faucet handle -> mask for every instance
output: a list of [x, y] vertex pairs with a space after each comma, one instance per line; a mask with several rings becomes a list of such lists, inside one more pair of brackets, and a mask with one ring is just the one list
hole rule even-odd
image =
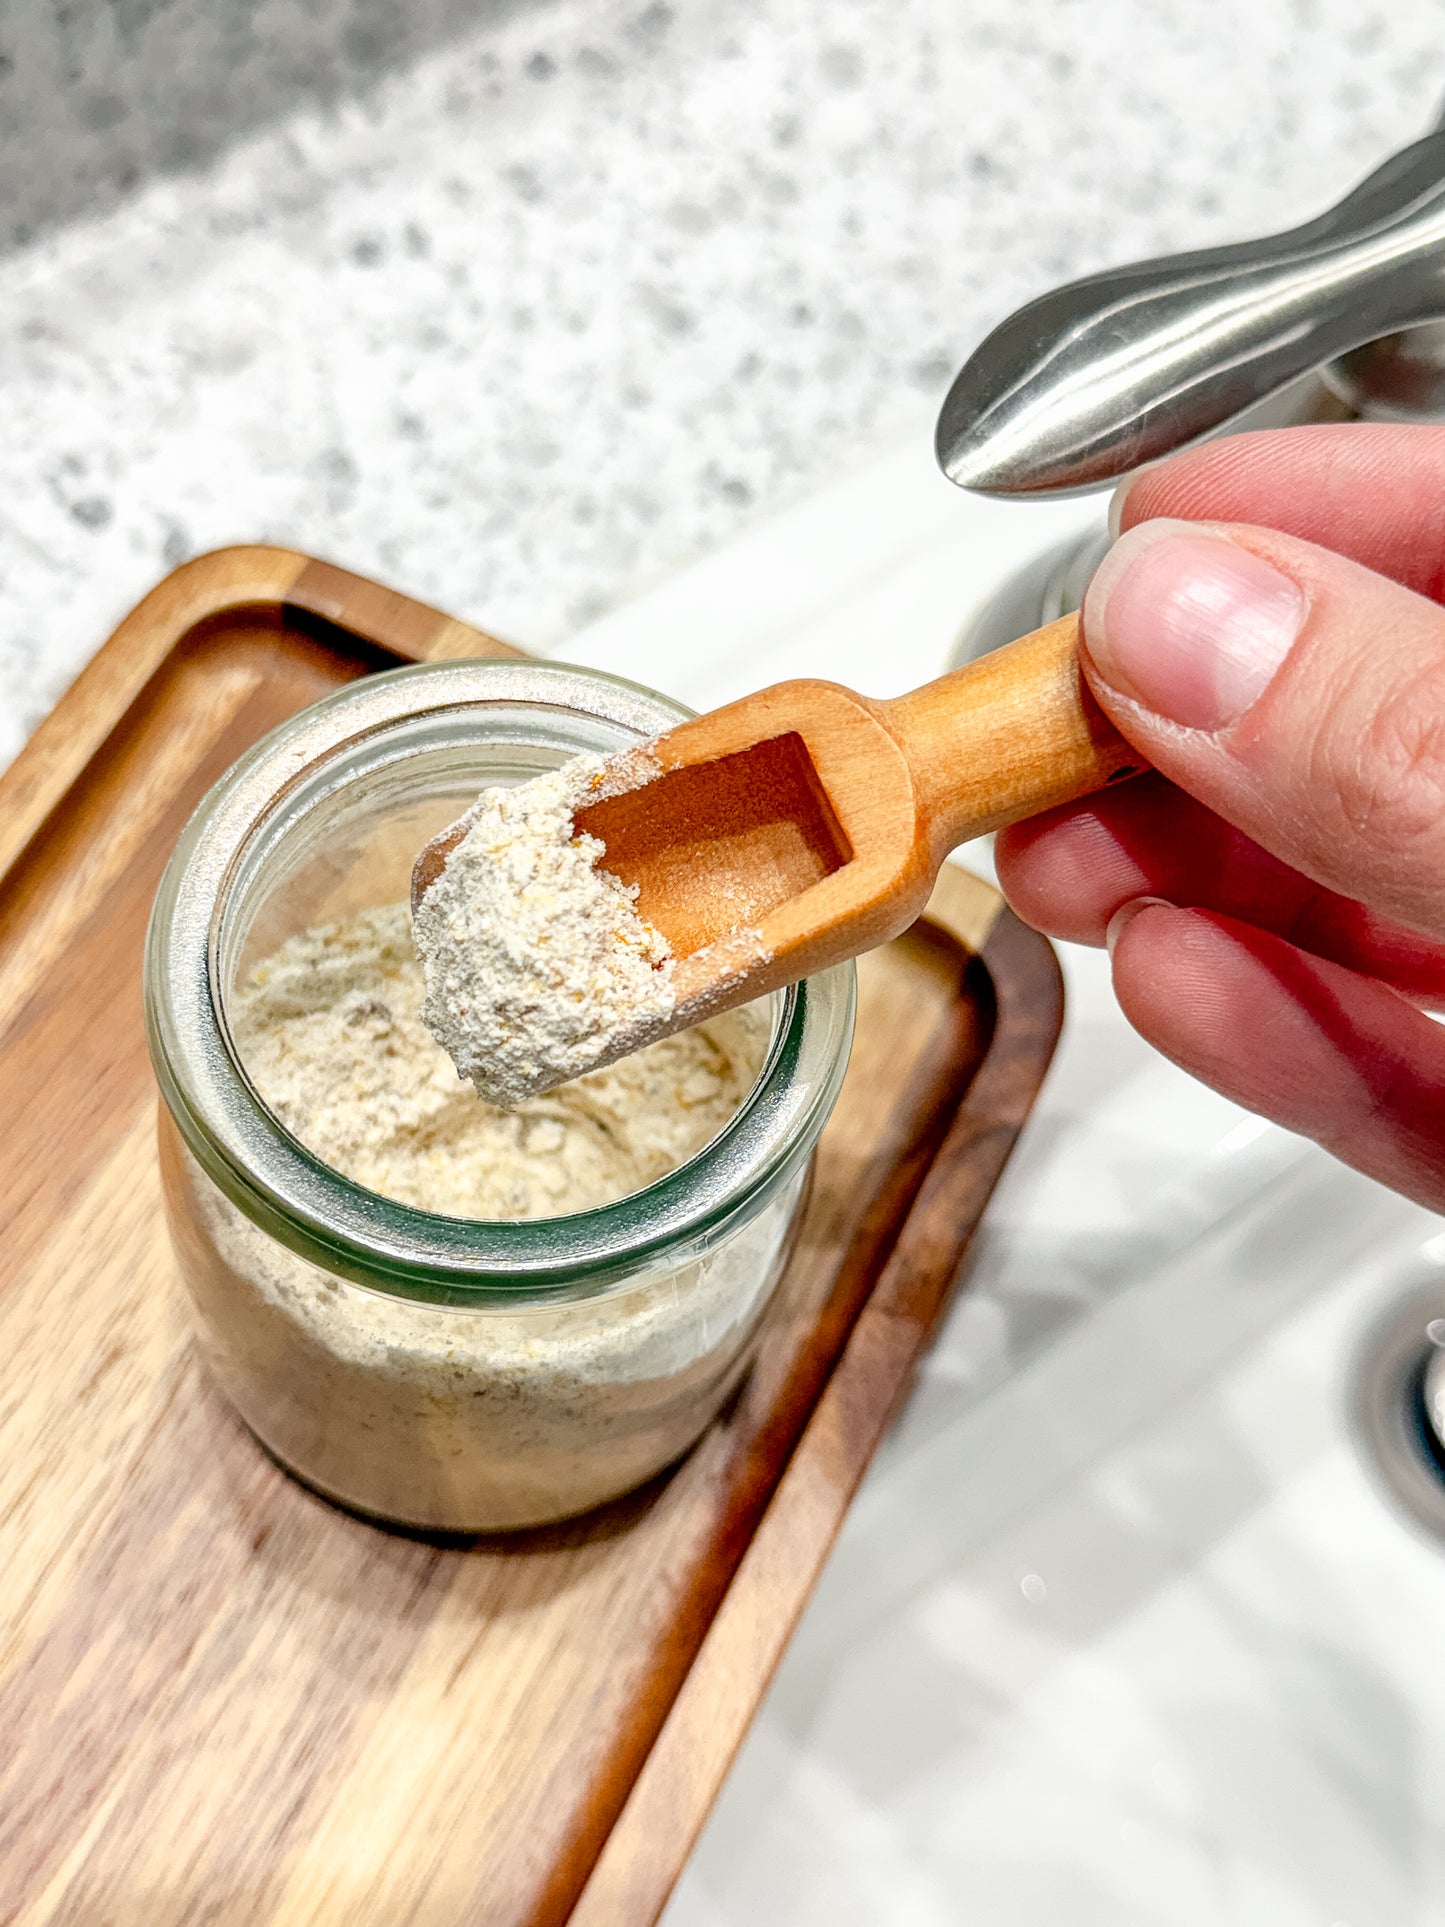
[[1420, 325], [1445, 322], [1445, 128], [1397, 152], [1329, 211], [1300, 227], [1262, 239], [1132, 264], [1072, 282], [1022, 307], [989, 334], [957, 375], [941, 410], [935, 441], [939, 462], [952, 481], [975, 492], [1002, 497], [1057, 496], [1096, 488], [1212, 432], [1318, 367], [1337, 394], [1361, 411], [1412, 420], [1445, 409], [1445, 328]]

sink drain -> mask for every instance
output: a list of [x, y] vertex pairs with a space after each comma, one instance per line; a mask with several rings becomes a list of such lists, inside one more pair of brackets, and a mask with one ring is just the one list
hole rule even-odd
[[1353, 1419], [1357, 1437], [1368, 1463], [1391, 1500], [1434, 1538], [1445, 1543], [1445, 1440], [1436, 1424], [1445, 1414], [1445, 1276], [1437, 1275], [1393, 1304], [1367, 1335], [1354, 1378]]

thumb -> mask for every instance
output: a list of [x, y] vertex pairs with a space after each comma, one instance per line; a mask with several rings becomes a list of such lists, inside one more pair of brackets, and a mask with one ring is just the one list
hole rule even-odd
[[1094, 693], [1117, 726], [1163, 774], [1287, 863], [1316, 881], [1431, 935], [1445, 936], [1445, 610], [1339, 555], [1294, 538], [1259, 528], [1154, 520], [1129, 530], [1107, 555], [1090, 585], [1083, 608], [1083, 663]]

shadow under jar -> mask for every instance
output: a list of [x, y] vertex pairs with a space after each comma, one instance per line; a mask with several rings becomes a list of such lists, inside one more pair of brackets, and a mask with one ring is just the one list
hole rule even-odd
[[582, 752], [609, 754], [669, 728], [689, 713], [661, 696], [616, 678], [551, 664], [485, 661], [408, 668], [364, 679], [294, 717], [256, 745], [209, 793], [184, 831], [159, 889], [147, 943], [146, 1001], [151, 1053], [161, 1091], [160, 1154], [171, 1237], [213, 1374], [261, 1442], [300, 1479], [352, 1509], [414, 1528], [470, 1532], [531, 1526], [582, 1512], [634, 1488], [693, 1445], [744, 1374], [785, 1264], [812, 1153], [843, 1079], [854, 1018], [853, 967], [831, 971], [768, 999], [769, 1034], [761, 1071], [736, 1113], [701, 1150], [659, 1180], [601, 1207], [526, 1222], [458, 1218], [396, 1202], [354, 1183], [309, 1152], [258, 1095], [235, 1037], [238, 985], [292, 936], [405, 898], [415, 852], [490, 784], [523, 781]]

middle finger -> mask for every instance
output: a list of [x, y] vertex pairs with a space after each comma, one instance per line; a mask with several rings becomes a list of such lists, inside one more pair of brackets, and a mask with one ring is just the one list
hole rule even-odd
[[1389, 983], [1418, 1002], [1445, 1008], [1445, 947], [1376, 914], [1358, 902], [1318, 886], [1155, 772], [999, 833], [996, 855], [1000, 882], [1013, 907], [1025, 920], [1054, 937], [1101, 946], [1109, 921], [1122, 905], [1145, 895], [1221, 913], [1277, 935], [1316, 955]]

